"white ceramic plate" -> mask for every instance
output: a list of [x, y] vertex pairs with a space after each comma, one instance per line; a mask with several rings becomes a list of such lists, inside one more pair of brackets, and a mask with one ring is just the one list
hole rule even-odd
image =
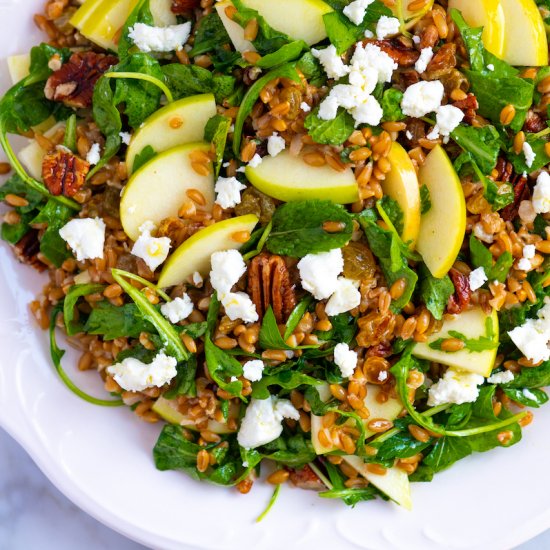
[[[0, 424], [19, 441], [56, 486], [85, 511], [128, 537], [157, 549], [221, 549], [225, 550], [299, 548], [325, 550], [329, 548], [346, 549], [509, 549], [550, 527], [550, 468], [550, 442], [547, 427], [550, 423], [550, 405], [535, 414], [535, 422], [526, 430], [524, 440], [516, 446], [470, 457], [427, 484], [413, 484], [414, 511], [408, 512], [391, 503], [377, 502], [362, 503], [352, 510], [340, 502], [322, 500], [312, 493], [284, 487], [277, 505], [260, 525], [253, 522], [270, 498], [271, 488], [259, 482], [249, 495], [196, 482], [177, 472], [160, 473], [154, 467], [151, 451], [161, 427], [142, 423], [126, 409], [107, 409], [90, 405], [70, 393], [57, 377], [49, 362], [46, 334], [39, 331], [30, 318], [27, 305], [45, 281], [30, 268], [16, 264], [7, 245], [0, 244]], [[0, 0], [0, 55], [23, 53], [42, 38], [31, 23], [32, 14], [41, 9], [45, 0]], [[80, 386], [97, 395], [103, 395], [101, 385], [94, 373], [80, 373], [73, 367], [75, 355], [65, 357], [68, 372]], [[9, 85], [4, 63], [1, 72], [3, 90]]]

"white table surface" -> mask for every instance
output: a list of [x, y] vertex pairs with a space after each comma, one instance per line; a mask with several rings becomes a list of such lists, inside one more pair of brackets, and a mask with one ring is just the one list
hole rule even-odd
[[[24, 451], [10, 436], [0, 429], [0, 549], [5, 550], [92, 550], [146, 550], [144, 546], [133, 542], [104, 526], [79, 509], [61, 494], [44, 476]], [[550, 530], [520, 546], [515, 550], [538, 550], [550, 548]]]

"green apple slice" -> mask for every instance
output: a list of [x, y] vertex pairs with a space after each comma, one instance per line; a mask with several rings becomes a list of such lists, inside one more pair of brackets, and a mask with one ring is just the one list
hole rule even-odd
[[[44, 156], [47, 152], [42, 148], [36, 140], [32, 139], [29, 144], [20, 150], [17, 156], [22, 164], [30, 175], [35, 179], [42, 181], [42, 164]], [[51, 137], [66, 126], [64, 122], [60, 122], [55, 124], [48, 130], [44, 134], [45, 137]]]
[[389, 196], [399, 204], [403, 213], [403, 231], [401, 236], [403, 241], [410, 244], [411, 248], [414, 248], [420, 230], [421, 208], [419, 186], [416, 171], [409, 156], [403, 147], [394, 141], [387, 158], [391, 165], [391, 170], [386, 176], [385, 180], [381, 182], [384, 194]]
[[243, 244], [233, 240], [232, 235], [238, 232], [247, 231], [251, 233], [259, 220], [255, 215], [251, 214], [232, 218], [216, 223], [197, 232], [176, 249], [165, 264], [158, 281], [158, 287], [165, 288], [180, 284], [196, 271], [203, 276], [207, 276], [211, 266], [210, 259], [214, 252], [240, 248]]
[[328, 199], [340, 204], [352, 203], [358, 201], [358, 187], [352, 169], [347, 169], [342, 172], [338, 172], [328, 166], [316, 167], [306, 164], [301, 156], [293, 156], [287, 151], [283, 151], [275, 157], [268, 156], [264, 157], [262, 162], [256, 167], [246, 166], [246, 176], [252, 185], [269, 196], [285, 202], [313, 199]]
[[187, 199], [186, 192], [190, 189], [198, 189], [206, 199], [205, 209], [209, 212], [212, 208], [214, 203], [214, 176], [213, 171], [205, 176], [199, 174], [193, 169], [189, 154], [195, 151], [210, 151], [210, 143], [199, 142], [184, 145], [170, 149], [156, 156], [134, 173], [125, 187], [120, 204], [120, 214], [121, 222], [125, 231], [132, 240], [136, 241], [140, 233], [139, 228], [145, 221], [152, 221], [157, 225], [165, 218], [176, 216], [180, 207]]
[[504, 11], [501, 4], [501, 0], [477, 0], [473, 2], [470, 0], [449, 0], [449, 9], [453, 8], [460, 10], [466, 22], [472, 27], [484, 27], [482, 37], [483, 43], [486, 49], [500, 58], [503, 58], [505, 39], [505, 20]]
[[136, 157], [147, 147], [152, 147], [157, 154], [177, 146], [202, 140], [204, 136], [204, 129], [208, 120], [216, 114], [216, 104], [213, 94], [200, 94], [175, 101], [158, 110], [148, 118], [132, 137], [127, 151], [126, 164], [130, 175], [133, 171], [133, 167]]
[[367, 468], [367, 465], [360, 457], [351, 455], [343, 457], [344, 461], [354, 468], [358, 473], [364, 477], [392, 500], [401, 506], [408, 510], [412, 510], [412, 502], [409, 479], [407, 473], [402, 469], [395, 467], [388, 468], [383, 475], [371, 473]]
[[257, 11], [271, 27], [284, 33], [295, 40], [303, 40], [310, 46], [324, 40], [327, 36], [323, 19], [324, 15], [333, 11], [329, 5], [320, 0], [279, 0], [275, 1], [257, 0], [243, 0], [243, 4]]
[[252, 51], [256, 51], [256, 49], [252, 43], [244, 38], [244, 29], [238, 23], [228, 18], [225, 12], [227, 7], [234, 6], [230, 0], [221, 1], [216, 3], [215, 8], [230, 38], [233, 45], [238, 52]]
[[428, 155], [419, 172], [420, 183], [426, 185], [430, 193], [431, 207], [421, 218], [420, 230], [417, 242], [417, 249], [433, 276], [437, 278], [443, 278], [455, 262], [463, 242], [466, 226], [466, 210], [465, 199], [459, 179], [448, 156], [441, 146], [436, 146]]
[[447, 352], [433, 349], [428, 345], [438, 339], [449, 337], [449, 331], [459, 332], [469, 338], [476, 339], [487, 334], [486, 322], [489, 316], [492, 321], [494, 340], [498, 344], [499, 325], [497, 311], [493, 310], [491, 314], [487, 316], [480, 307], [460, 313], [445, 321], [440, 331], [430, 335], [426, 342], [416, 343], [411, 353], [420, 358], [436, 362], [487, 377], [491, 374], [497, 353], [497, 347], [479, 352], [471, 352], [465, 349], [454, 352]]
[[505, 35], [503, 59], [514, 66], [548, 66], [548, 42], [542, 17], [534, 0], [501, 0], [501, 5], [504, 13], [505, 25]]

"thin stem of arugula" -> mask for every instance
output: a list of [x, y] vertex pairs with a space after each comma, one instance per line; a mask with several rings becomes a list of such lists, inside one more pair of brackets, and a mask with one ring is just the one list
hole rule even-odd
[[509, 418], [496, 423], [490, 424], [484, 426], [456, 431], [446, 431], [446, 436], [464, 437], [481, 434], [494, 431], [499, 430], [510, 425], [518, 422], [528, 414], [528, 412], [524, 411], [513, 416]]
[[275, 488], [273, 493], [269, 501], [267, 506], [260, 516], [256, 519], [256, 523], [258, 523], [262, 521], [266, 516], [269, 512], [275, 503], [277, 499], [281, 489], [282, 484], [278, 484]]
[[533, 138], [538, 139], [545, 136], [550, 134], [550, 127], [547, 128], [537, 133], [532, 135]]
[[159, 288], [153, 283], [137, 275], [132, 273], [119, 270], [114, 270], [119, 274], [127, 278], [127, 279], [131, 279], [136, 281], [153, 290], [162, 298], [167, 302], [172, 301], [172, 298], [165, 293], [164, 291]]
[[406, 30], [403, 9], [403, 0], [398, 0], [396, 5], [397, 17], [399, 21], [400, 25], [399, 27], [401, 32], [404, 36], [411, 37], [411, 34]]
[[329, 480], [316, 465], [312, 462], [311, 462], [307, 464], [329, 490], [332, 490], [334, 487], [332, 483]]
[[103, 75], [108, 78], [121, 79], [125, 78], [130, 79], [141, 80], [146, 81], [155, 85], [162, 90], [166, 97], [168, 102], [172, 103], [174, 100], [173, 96], [170, 90], [165, 83], [153, 76], [141, 73], [127, 72], [120, 72], [118, 73], [110, 72]]
[[270, 234], [272, 229], [272, 222], [271, 220], [265, 228], [259, 241], [255, 249], [243, 255], [243, 260], [248, 261], [256, 256], [261, 253]]

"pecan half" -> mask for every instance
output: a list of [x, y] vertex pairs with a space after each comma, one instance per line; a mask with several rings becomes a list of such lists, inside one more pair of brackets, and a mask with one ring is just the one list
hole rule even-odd
[[469, 283], [469, 278], [456, 269], [451, 267], [449, 274], [455, 288], [455, 293], [449, 299], [447, 305], [447, 311], [452, 314], [457, 314], [463, 311], [469, 304], [471, 296], [471, 291]]
[[527, 184], [528, 180], [527, 176], [517, 175], [513, 178], [516, 182], [513, 182], [514, 190], [514, 201], [510, 204], [500, 211], [500, 215], [504, 221], [511, 221], [518, 215], [519, 207], [522, 201], [530, 199], [530, 190]]
[[479, 108], [479, 103], [477, 99], [473, 93], [468, 93], [466, 98], [462, 100], [455, 101], [452, 105], [460, 109], [464, 112], [465, 116], [464, 121], [468, 124], [472, 123], [476, 116], [476, 112]]
[[536, 133], [540, 132], [548, 126], [542, 116], [530, 109], [527, 114], [526, 120], [523, 127], [523, 130], [530, 133]]
[[50, 76], [46, 83], [44, 92], [47, 99], [62, 102], [70, 107], [77, 108], [91, 107], [94, 87], [97, 81], [111, 66], [116, 64], [118, 60], [115, 56], [95, 53], [96, 52], [84, 52], [82, 53], [74, 53], [67, 62]]
[[248, 291], [261, 319], [270, 305], [278, 323], [284, 323], [296, 305], [296, 298], [294, 289], [290, 279], [290, 273], [282, 257], [276, 255], [260, 254], [251, 261], [248, 270]]
[[44, 183], [52, 195], [64, 195], [68, 197], [73, 197], [83, 185], [90, 168], [90, 164], [67, 150], [59, 149], [52, 153], [45, 155], [42, 165], [42, 175]]
[[289, 478], [292, 484], [301, 489], [320, 491], [325, 490], [325, 486], [309, 465], [306, 465], [300, 469], [286, 468], [289, 472]]
[[31, 266], [38, 271], [41, 272], [45, 270], [47, 266], [38, 259], [38, 254], [40, 251], [40, 245], [38, 237], [39, 232], [35, 229], [31, 229], [27, 234], [22, 237], [14, 246], [14, 250], [16, 257], [20, 262]]
[[415, 49], [407, 47], [397, 39], [390, 39], [388, 40], [369, 40], [368, 42], [376, 45], [387, 54], [401, 67], [409, 67], [414, 65], [420, 56], [420, 53]]
[[187, 13], [200, 6], [200, 0], [172, 0], [171, 9], [172, 13], [178, 15], [182, 14]]
[[449, 43], [443, 45], [435, 54], [426, 69], [426, 76], [428, 80], [435, 80], [439, 79], [444, 75], [449, 73], [455, 67], [457, 62], [456, 55], [456, 45], [453, 43]]

